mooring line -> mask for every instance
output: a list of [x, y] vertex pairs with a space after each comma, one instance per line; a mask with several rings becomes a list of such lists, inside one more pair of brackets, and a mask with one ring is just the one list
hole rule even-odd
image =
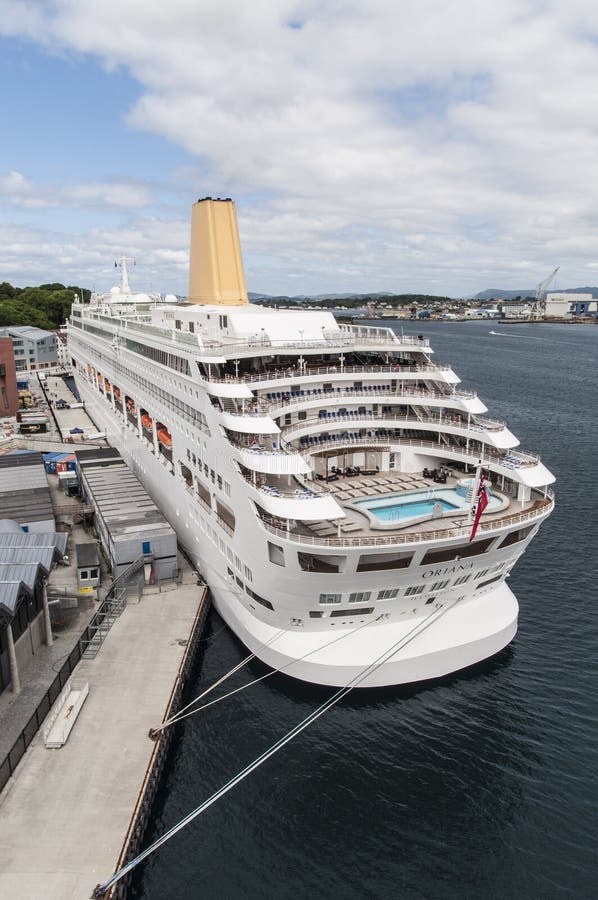
[[109, 880], [102, 884], [98, 884], [91, 895], [92, 900], [103, 897], [115, 884], [129, 873], [138, 865], [239, 783], [335, 705], [370, 675], [376, 671], [401, 649], [423, 632], [431, 623], [431, 619], [435, 616], [435, 621], [456, 604], [460, 598], [448, 606], [435, 609], [428, 616], [360, 672], [343, 687], [336, 691], [333, 695], [241, 771], [215, 792], [206, 800], [160, 837], [152, 844], [117, 871]]

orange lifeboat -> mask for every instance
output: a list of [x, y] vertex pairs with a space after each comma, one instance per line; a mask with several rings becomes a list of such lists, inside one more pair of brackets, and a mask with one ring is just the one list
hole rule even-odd
[[152, 418], [149, 415], [145, 414], [141, 417], [141, 422], [143, 427], [148, 430], [151, 430], [153, 422]]
[[136, 413], [136, 406], [134, 402], [131, 398], [127, 398], [126, 403], [128, 411], [133, 414]]
[[163, 428], [158, 429], [157, 434], [158, 441], [166, 447], [171, 449], [172, 445], [172, 438], [170, 432], [166, 428], [162, 427]]
[[111, 385], [108, 379], [106, 378], [104, 378], [104, 384], [106, 392], [109, 392], [111, 389]]
[[120, 401], [121, 397], [121, 393], [119, 388], [115, 386], [114, 386], [113, 390], [114, 396], [116, 400]]
[[103, 376], [98, 371], [97, 376], [97, 380], [100, 385], [102, 382]]

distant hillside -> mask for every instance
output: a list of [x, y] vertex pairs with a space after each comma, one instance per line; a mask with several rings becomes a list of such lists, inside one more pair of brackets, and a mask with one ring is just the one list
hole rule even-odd
[[[475, 295], [471, 299], [480, 301], [497, 300], [511, 300], [518, 297], [525, 298], [535, 298], [535, 288], [531, 289], [509, 290], [496, 288], [484, 290]], [[598, 287], [574, 287], [576, 288], [549, 289], [548, 292], [571, 293], [591, 293], [593, 298], [598, 298]]]
[[62, 325], [69, 314], [75, 294], [82, 296], [85, 301], [89, 301], [90, 291], [76, 286], [66, 286], [61, 283], [44, 284], [37, 287], [17, 288], [3, 281], [0, 285], [0, 326], [34, 326], [47, 330], [55, 329]]

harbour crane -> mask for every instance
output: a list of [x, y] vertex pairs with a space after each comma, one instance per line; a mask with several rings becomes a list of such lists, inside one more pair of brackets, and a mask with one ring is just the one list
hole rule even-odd
[[554, 270], [544, 281], [537, 285], [535, 293], [535, 299], [530, 312], [530, 319], [537, 319], [541, 317], [543, 312], [545, 309], [545, 297], [547, 289], [555, 277], [561, 266], [557, 266]]

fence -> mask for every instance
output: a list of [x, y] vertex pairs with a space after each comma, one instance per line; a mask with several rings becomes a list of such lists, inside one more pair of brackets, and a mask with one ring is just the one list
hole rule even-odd
[[74, 647], [49, 688], [44, 695], [28, 722], [19, 735], [13, 746], [4, 759], [0, 763], [0, 793], [12, 775], [51, 708], [59, 696], [62, 690], [82, 656], [82, 643], [80, 639]]
[[95, 656], [114, 620], [123, 610], [126, 604], [126, 598], [122, 589], [113, 597], [108, 597], [100, 606], [84, 631], [30, 718], [5, 758], [0, 763], [0, 792], [2, 791], [35, 736], [41, 725], [78, 663], [81, 659]]

